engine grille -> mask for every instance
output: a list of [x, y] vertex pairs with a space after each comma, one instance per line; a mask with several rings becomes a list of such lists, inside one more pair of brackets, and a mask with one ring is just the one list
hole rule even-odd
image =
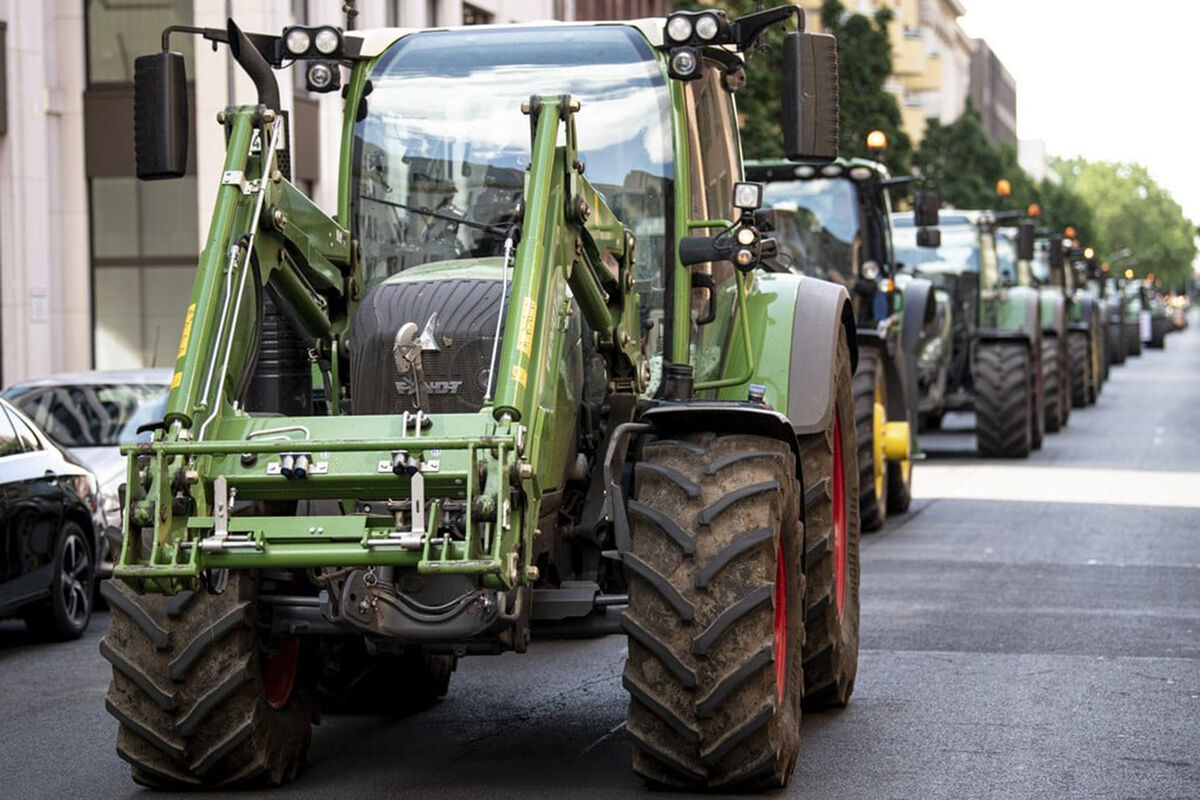
[[351, 333], [351, 385], [354, 414], [391, 414], [418, 410], [414, 374], [398, 375], [392, 349], [397, 330], [407, 322], [415, 323], [419, 331], [424, 331], [429, 320], [436, 312], [432, 333], [439, 349], [422, 351], [422, 361], [427, 401], [426, 413], [458, 413], [478, 411], [482, 406], [487, 382], [502, 288], [500, 281], [459, 279], [380, 284], [367, 295], [354, 318]]

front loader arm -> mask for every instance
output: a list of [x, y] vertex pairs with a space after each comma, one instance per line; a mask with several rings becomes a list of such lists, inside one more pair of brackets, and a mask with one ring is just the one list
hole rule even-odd
[[[205, 248], [201, 254], [187, 311], [163, 421], [153, 438], [158, 445], [210, 440], [235, 407], [237, 390], [248, 381], [258, 334], [255, 328], [256, 307], [267, 284], [273, 285], [311, 339], [332, 341], [346, 329], [356, 280], [348, 232], [326, 216], [282, 176], [275, 163], [284, 129], [281, 118], [260, 106], [226, 109], [227, 153]], [[212, 463], [210, 455], [186, 455], [142, 447], [131, 457], [127, 475], [128, 511], [124, 523], [127, 561], [174, 562], [176, 547], [186, 533], [181, 519], [194, 509], [206, 514], [214, 502], [206, 481], [198, 479]], [[140, 537], [129, 535], [136, 529], [153, 529], [151, 553], [140, 552]]]

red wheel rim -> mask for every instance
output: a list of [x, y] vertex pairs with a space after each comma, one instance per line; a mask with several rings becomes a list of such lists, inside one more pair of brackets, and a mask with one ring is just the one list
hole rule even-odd
[[272, 708], [279, 709], [283, 708], [290, 698], [298, 671], [299, 659], [299, 639], [291, 639], [280, 643], [277, 654], [264, 660], [263, 669], [264, 689], [267, 701]]
[[774, 647], [777, 690], [777, 703], [782, 704], [784, 695], [787, 671], [787, 626], [788, 622], [787, 603], [787, 572], [784, 556], [782, 537], [777, 547], [777, 564], [774, 589]]
[[833, 489], [833, 548], [837, 618], [841, 619], [844, 612], [847, 569], [847, 534], [846, 501], [840, 411], [835, 408], [833, 431], [833, 473], [832, 477]]

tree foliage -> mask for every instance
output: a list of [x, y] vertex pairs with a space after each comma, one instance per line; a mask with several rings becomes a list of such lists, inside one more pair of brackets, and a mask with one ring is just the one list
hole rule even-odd
[[1081, 159], [1056, 159], [1054, 166], [1063, 178], [1063, 188], [1073, 193], [1091, 210], [1094, 221], [1089, 240], [1102, 256], [1126, 249], [1132, 252], [1137, 263], [1122, 262], [1121, 268], [1131, 268], [1140, 278], [1152, 273], [1168, 288], [1182, 288], [1192, 276], [1193, 262], [1197, 254], [1194, 223], [1186, 218], [1182, 209], [1169, 193], [1155, 182], [1145, 167], [1137, 163], [1115, 162], [1091, 162]]
[[[991, 209], [1001, 205], [1011, 208], [1023, 208], [1038, 199], [1037, 188], [1018, 163], [1015, 151], [1010, 145], [993, 146], [986, 136], [979, 114], [968, 101], [966, 111], [952, 123], [944, 124], [935, 118], [929, 118], [925, 135], [914, 161], [922, 176], [932, 181], [945, 204], [959, 208]], [[1001, 178], [1009, 180], [1013, 190], [1010, 198], [1001, 201], [996, 194], [996, 184]]]

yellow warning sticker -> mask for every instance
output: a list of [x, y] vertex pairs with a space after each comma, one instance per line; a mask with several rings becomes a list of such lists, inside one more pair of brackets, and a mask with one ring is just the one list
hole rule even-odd
[[527, 356], [531, 355], [534, 332], [534, 326], [537, 304], [532, 298], [526, 297], [523, 301], [522, 306], [518, 342], [519, 350]]
[[196, 307], [196, 303], [192, 303], [188, 307], [186, 312], [182, 335], [176, 359], [183, 358], [186, 352], [190, 338]]
[[526, 386], [527, 372], [524, 366], [514, 365], [511, 369], [511, 378], [519, 384], [523, 388]]
[[173, 374], [170, 385], [170, 389], [174, 389], [178, 388], [181, 382], [182, 373], [177, 371]]

